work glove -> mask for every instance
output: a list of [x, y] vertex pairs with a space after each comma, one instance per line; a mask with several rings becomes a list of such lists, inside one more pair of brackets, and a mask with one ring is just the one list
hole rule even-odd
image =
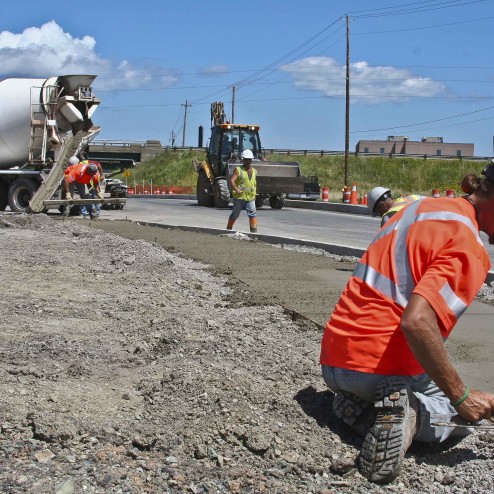
[[99, 198], [102, 200], [104, 200], [105, 196], [104, 198], [104, 195], [102, 191], [98, 191], [100, 192], [97, 192], [98, 199]]
[[71, 194], [70, 192], [66, 192], [65, 195], [65, 199], [67, 200], [71, 200], [73, 199]]

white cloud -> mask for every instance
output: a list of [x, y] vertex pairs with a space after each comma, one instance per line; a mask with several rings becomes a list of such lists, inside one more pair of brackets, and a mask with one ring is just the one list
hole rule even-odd
[[[430, 97], [443, 93], [446, 89], [445, 85], [424, 77], [417, 76], [406, 70], [382, 66], [369, 66], [367, 62], [356, 62], [350, 64], [350, 93], [352, 102], [360, 101], [368, 103], [377, 103], [395, 101], [403, 101], [415, 96]], [[295, 87], [300, 89], [319, 92], [328, 97], [338, 97], [345, 96], [346, 67], [337, 63], [335, 59], [328, 57], [309, 57], [280, 67], [282, 70], [290, 74], [293, 79]]]
[[[150, 66], [142, 67], [134, 66], [125, 60], [117, 63], [99, 56], [95, 51], [96, 41], [92, 36], [85, 36], [81, 39], [73, 37], [67, 33], [54, 21], [50, 21], [39, 27], [29, 27], [19, 34], [15, 34], [7, 31], [0, 32], [0, 79], [11, 77], [25, 77], [46, 78], [57, 75], [82, 73], [97, 75], [96, 83], [99, 89], [120, 89], [142, 87], [159, 87], [171, 85], [179, 79], [171, 70], [162, 67]], [[160, 74], [159, 78], [152, 75]]]
[[205, 75], [209, 75], [224, 74], [229, 72], [228, 66], [227, 65], [223, 65], [217, 64], [219, 65], [213, 65], [206, 67], [201, 70], [201, 74]]

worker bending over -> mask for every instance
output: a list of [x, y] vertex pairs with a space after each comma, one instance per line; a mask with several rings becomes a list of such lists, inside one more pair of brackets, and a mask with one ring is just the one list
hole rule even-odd
[[470, 388], [462, 379], [451, 363], [444, 344], [459, 318], [475, 298], [490, 268], [490, 258], [480, 238], [479, 230], [488, 234], [490, 244], [494, 244], [494, 165], [490, 165], [483, 170], [484, 179], [471, 174], [463, 184], [466, 196], [455, 198], [421, 198], [398, 211], [380, 230], [357, 265], [326, 326], [322, 341], [320, 358], [323, 376], [329, 388], [336, 393], [333, 404], [335, 414], [364, 437], [357, 465], [362, 475], [374, 482], [385, 483], [392, 481], [400, 471], [405, 454], [412, 441], [441, 442], [450, 437], [468, 434], [472, 429], [439, 425], [443, 423], [462, 424], [492, 418], [494, 414], [494, 394]]
[[236, 220], [239, 217], [241, 210], [246, 209], [249, 218], [250, 232], [255, 234], [257, 231], [256, 207], [255, 203], [256, 193], [256, 178], [257, 172], [251, 165], [253, 157], [252, 150], [244, 150], [242, 153], [242, 166], [237, 166], [234, 171], [230, 180], [232, 188], [233, 204], [233, 209], [227, 223], [227, 229], [231, 230]]
[[390, 190], [383, 187], [374, 187], [368, 194], [368, 202], [367, 204], [372, 216], [381, 216], [381, 227], [395, 214], [401, 209], [407, 205], [423, 197], [419, 195], [412, 195], [395, 199], [393, 199]]
[[[63, 187], [65, 199], [70, 200], [73, 198], [74, 191], [78, 193], [81, 199], [92, 199], [92, 196], [88, 192], [86, 186], [92, 181], [95, 192], [99, 199], [104, 200], [104, 195], [101, 190], [99, 181], [98, 166], [94, 163], [86, 162], [79, 162], [78, 158], [74, 156], [69, 159], [69, 165], [64, 172]], [[90, 206], [90, 215], [91, 219], [96, 219], [99, 215], [94, 204]]]

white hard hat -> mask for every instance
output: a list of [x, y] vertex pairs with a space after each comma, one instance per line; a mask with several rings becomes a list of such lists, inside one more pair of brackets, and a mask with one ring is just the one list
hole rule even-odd
[[94, 174], [98, 172], [98, 168], [96, 164], [94, 163], [89, 163], [87, 167], [87, 170], [88, 174]]
[[251, 161], [254, 157], [252, 151], [249, 149], [247, 149], [243, 151], [241, 155], [242, 159], [251, 159]]
[[69, 164], [72, 165], [79, 163], [79, 159], [75, 156], [71, 156], [69, 160]]
[[391, 194], [390, 189], [378, 186], [374, 188], [368, 193], [367, 202], [368, 209], [370, 210], [372, 216], [377, 216], [378, 214], [374, 209], [378, 201], [386, 194]]

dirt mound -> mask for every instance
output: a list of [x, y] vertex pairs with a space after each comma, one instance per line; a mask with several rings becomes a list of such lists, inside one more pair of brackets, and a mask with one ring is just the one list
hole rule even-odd
[[[377, 490], [357, 473], [354, 464], [361, 440], [332, 416], [332, 397], [322, 382], [318, 360], [321, 333], [314, 324], [294, 322], [275, 299], [229, 275], [228, 264], [213, 269], [163, 248], [157, 242], [127, 239], [87, 227], [81, 220], [47, 221], [19, 216], [0, 232], [2, 339], [0, 350], [0, 491], [7, 493], [209, 493], [232, 492], [298, 493], [365, 492]], [[403, 473], [390, 488], [400, 492], [493, 492], [493, 435], [477, 434], [462, 442], [435, 448], [414, 446], [406, 459]], [[172, 231], [164, 232], [171, 247], [180, 241]], [[247, 248], [237, 242], [239, 252], [231, 251], [230, 263]], [[266, 248], [249, 243], [249, 250]]]

